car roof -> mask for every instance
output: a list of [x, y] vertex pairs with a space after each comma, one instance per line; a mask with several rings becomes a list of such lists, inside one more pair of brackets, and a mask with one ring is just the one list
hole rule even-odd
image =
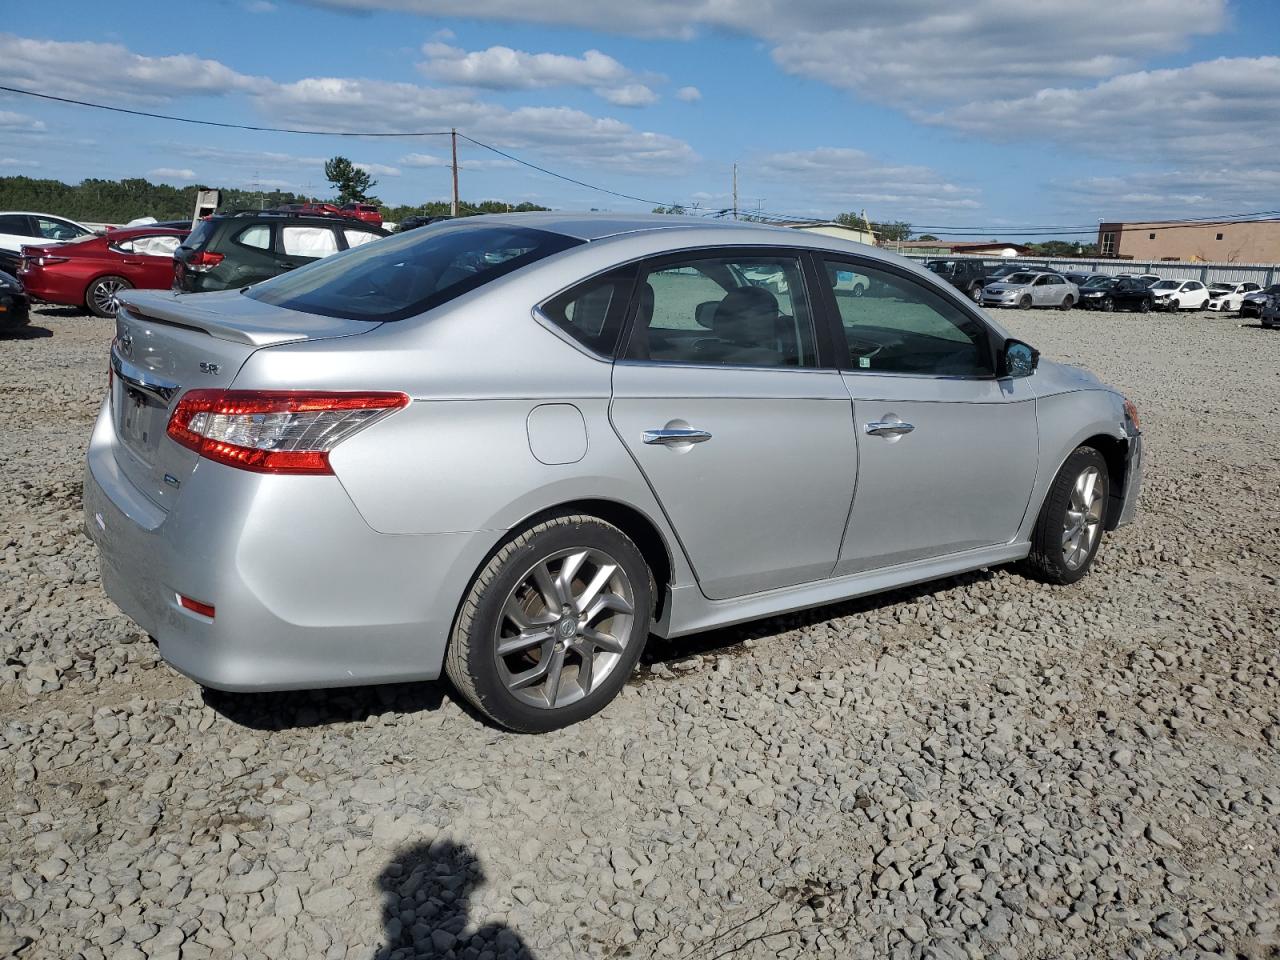
[[[759, 232], [767, 232], [775, 236], [796, 235], [796, 230], [751, 222], [676, 215], [608, 213], [574, 213], [549, 211], [483, 215], [459, 220], [500, 222], [558, 233], [585, 241], [593, 241], [619, 235], [665, 230], [733, 230]], [[809, 237], [821, 236], [816, 234], [803, 234]]]

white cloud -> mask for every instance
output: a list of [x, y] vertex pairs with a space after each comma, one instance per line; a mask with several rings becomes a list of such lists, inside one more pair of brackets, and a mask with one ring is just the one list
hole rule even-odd
[[20, 113], [8, 111], [0, 111], [0, 129], [9, 132], [43, 132], [47, 126], [41, 121]]
[[500, 45], [470, 52], [444, 43], [432, 42], [424, 45], [423, 52], [427, 58], [418, 68], [432, 79], [467, 87], [500, 90], [527, 90], [557, 87], [571, 87], [589, 89], [615, 106], [638, 107], [651, 105], [659, 99], [657, 94], [636, 74], [614, 58], [597, 50], [588, 50], [580, 57], [545, 52], [531, 53]]
[[470, 52], [442, 43], [427, 43], [422, 49], [428, 59], [419, 66], [421, 70], [434, 79], [465, 86], [495, 89], [529, 89], [562, 86], [596, 87], [620, 85], [628, 80], [632, 74], [619, 61], [597, 50], [587, 50], [581, 58], [551, 53], [529, 53], [501, 45]]
[[[871, 217], [887, 208], [895, 216], [909, 216], [928, 211], [968, 210], [980, 207], [977, 190], [952, 183], [931, 168], [919, 165], [899, 165], [886, 163], [859, 149], [823, 147], [810, 150], [769, 154], [750, 164], [751, 175], [769, 196], [766, 209], [789, 213], [800, 212], [795, 204], [804, 204], [804, 209], [822, 208], [830, 213], [865, 205], [871, 207]], [[743, 195], [753, 194], [758, 187], [749, 184]]]
[[373, 116], [382, 128], [406, 131], [443, 131], [455, 126], [469, 135], [507, 149], [556, 148], [559, 163], [610, 163], [612, 169], [629, 172], [682, 172], [698, 158], [689, 144], [665, 134], [641, 131], [615, 119], [596, 116], [568, 107], [523, 107], [514, 109], [470, 98], [454, 90], [363, 79], [337, 78], [309, 78], [291, 83], [274, 85], [256, 92], [255, 99], [266, 115], [297, 124], [313, 124], [341, 130], [366, 130]]
[[1226, 211], [1243, 213], [1275, 209], [1275, 197], [1280, 194], [1280, 170], [1249, 168], [1239, 169], [1221, 166], [1206, 166], [1164, 171], [1142, 171], [1125, 175], [1087, 177], [1051, 184], [1051, 189], [1064, 196], [1071, 208], [1088, 212], [1082, 223], [1091, 219], [1124, 220], [1222, 215]]
[[597, 88], [596, 93], [604, 99], [616, 106], [627, 107], [631, 108], [648, 106], [658, 101], [659, 97], [651, 88], [643, 84], [636, 83], [614, 88]]
[[[448, 168], [451, 164], [451, 160], [447, 157], [421, 153], [412, 153], [399, 158], [398, 162], [403, 166], [415, 168]], [[492, 169], [510, 169], [520, 166], [512, 161], [500, 158], [490, 159], [475, 159], [465, 158], [459, 160], [459, 168], [473, 170]]]
[[998, 90], [1017, 96], [1049, 85], [1097, 79], [1135, 68], [1153, 56], [1182, 49], [1191, 37], [1215, 33], [1226, 25], [1228, 0], [1075, 0], [1067, 10], [1053, 11], [1044, 4], [1001, 0], [976, 0], [940, 5], [934, 0], [900, 0], [892, 4], [849, 3], [844, 0], [658, 0], [624, 4], [547, 0], [533, 5], [524, 0], [310, 0], [314, 4], [353, 11], [402, 10], [437, 17], [447, 15], [504, 21], [559, 24], [624, 34], [691, 38], [704, 29], [730, 31], [764, 40], [783, 69], [884, 102], [901, 104], [933, 99], [957, 100]]
[[353, 166], [365, 172], [375, 176], [389, 176], [393, 177], [400, 176], [401, 172], [398, 168], [391, 166], [377, 163], [353, 161]]
[[147, 176], [161, 180], [176, 181], [192, 181], [196, 178], [196, 174], [194, 170], [187, 168], [180, 168], [160, 167], [148, 171]]
[[250, 89], [267, 81], [242, 74], [217, 61], [185, 54], [157, 57], [139, 55], [116, 43], [45, 41], [0, 32], [0, 82], [11, 86], [30, 88], [55, 95], [98, 100], [109, 98], [142, 101], [161, 101], [188, 94], [218, 95]]
[[1276, 152], [1276, 130], [1280, 125], [1280, 57], [1224, 58], [1177, 68], [1123, 74], [1090, 87], [1045, 89], [1023, 98], [983, 100], [925, 117], [931, 121], [993, 139], [1039, 138], [1067, 142], [1079, 148], [1111, 153], [1122, 136], [1126, 159], [1140, 161], [1201, 159], [1235, 167], [1251, 164], [1276, 169], [1280, 159]]
[[694, 86], [684, 86], [677, 90], [674, 96], [678, 100], [685, 102], [699, 102], [702, 98], [702, 94], [698, 87]]
[[42, 165], [39, 161], [9, 157], [0, 158], [0, 168], [24, 167], [31, 168], [39, 167]]
[[242, 5], [247, 12], [254, 14], [266, 14], [275, 13], [278, 9], [275, 3], [270, 0], [246, 0]]

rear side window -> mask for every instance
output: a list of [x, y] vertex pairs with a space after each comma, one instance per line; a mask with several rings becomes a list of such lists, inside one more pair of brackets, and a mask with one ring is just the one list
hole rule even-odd
[[589, 280], [543, 304], [541, 310], [546, 317], [576, 340], [596, 353], [613, 357], [633, 283], [634, 273], [629, 267]]
[[259, 224], [248, 227], [235, 236], [235, 240], [238, 244], [256, 249], [271, 250], [271, 226]]
[[32, 236], [28, 219], [25, 215], [9, 214], [0, 216], [0, 233], [22, 236]]
[[326, 257], [338, 251], [337, 237], [329, 227], [320, 227], [287, 225], [282, 228], [282, 244], [286, 255], [314, 258]]
[[481, 226], [452, 222], [401, 233], [312, 263], [254, 286], [245, 295], [277, 306], [328, 316], [377, 322], [395, 321], [422, 313], [532, 263], [579, 244], [584, 241], [547, 231], [499, 224]]
[[380, 238], [378, 235], [367, 231], [344, 229], [344, 236], [349, 248], [359, 246]]

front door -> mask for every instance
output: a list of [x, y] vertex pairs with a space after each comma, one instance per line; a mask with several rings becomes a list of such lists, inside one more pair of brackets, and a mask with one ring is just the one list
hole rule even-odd
[[994, 379], [994, 334], [978, 316], [907, 274], [831, 259], [825, 262], [830, 273], [853, 269], [871, 276], [870, 291], [861, 298], [834, 297], [850, 358], [845, 380], [853, 401], [859, 456], [859, 475], [855, 500], [834, 573], [844, 575], [1010, 542], [1024, 518], [1038, 465], [1035, 397], [1026, 379]]
[[735, 255], [718, 253], [663, 260], [641, 271], [630, 336], [613, 373], [612, 424], [657, 496], [691, 562], [703, 593], [715, 600], [826, 578], [835, 564], [854, 489], [857, 461], [850, 396], [839, 372], [819, 359], [800, 256], [754, 252]]

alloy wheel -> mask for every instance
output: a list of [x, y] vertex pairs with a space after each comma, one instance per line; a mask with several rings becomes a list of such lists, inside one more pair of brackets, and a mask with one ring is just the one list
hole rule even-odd
[[1079, 474], [1072, 488], [1067, 507], [1063, 530], [1062, 544], [1063, 562], [1068, 569], [1077, 570], [1089, 557], [1101, 529], [1103, 506], [1103, 486], [1100, 472], [1096, 466], [1089, 466]]
[[581, 700], [612, 673], [633, 638], [635, 591], [621, 564], [602, 550], [590, 548], [559, 551], [535, 563], [517, 582], [504, 601], [494, 636], [494, 652], [501, 680], [511, 694], [528, 705], [544, 709], [563, 707]]
[[113, 315], [118, 311], [119, 307], [118, 293], [126, 286], [121, 281], [113, 279], [105, 279], [98, 282], [94, 287], [92, 295], [95, 304], [103, 314]]

